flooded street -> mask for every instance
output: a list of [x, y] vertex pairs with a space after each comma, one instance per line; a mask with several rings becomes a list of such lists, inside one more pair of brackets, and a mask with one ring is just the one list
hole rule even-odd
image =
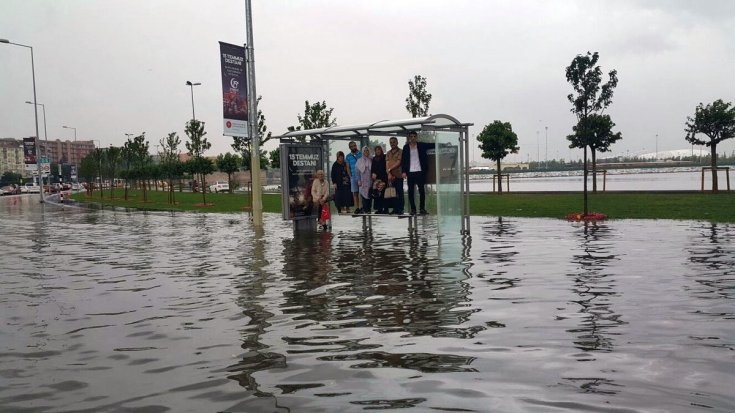
[[388, 408], [406, 411], [571, 411], [625, 412], [644, 411], [734, 411], [735, 403], [735, 225], [689, 221], [617, 220], [587, 225], [550, 219], [473, 217], [471, 240], [450, 234], [438, 240], [435, 218], [421, 218], [415, 231], [407, 229], [407, 220], [375, 219], [372, 232], [363, 232], [358, 220], [337, 216], [333, 231], [294, 239], [290, 225], [275, 214], [266, 214], [265, 230], [257, 234], [244, 214], [212, 214], [99, 211], [39, 204], [35, 196], [0, 197], [0, 230], [4, 243], [0, 272], [0, 412], [346, 412]]

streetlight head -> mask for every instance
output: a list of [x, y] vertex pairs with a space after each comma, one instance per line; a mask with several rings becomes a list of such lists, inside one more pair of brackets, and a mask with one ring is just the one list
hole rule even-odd
[[186, 81], [186, 85], [191, 86], [193, 85], [191, 81]]
[[70, 128], [67, 126], [62, 126], [62, 128]]
[[0, 43], [9, 43], [11, 42], [7, 39], [0, 39]]
[[25, 101], [25, 103], [29, 104], [33, 104], [33, 102], [29, 101]]

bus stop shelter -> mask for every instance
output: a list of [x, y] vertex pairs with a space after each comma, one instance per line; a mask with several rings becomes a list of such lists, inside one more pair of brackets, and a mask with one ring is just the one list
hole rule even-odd
[[[440, 231], [459, 230], [461, 234], [470, 234], [469, 209], [469, 142], [468, 129], [471, 123], [464, 123], [449, 115], [439, 114], [433, 116], [396, 120], [385, 120], [371, 123], [292, 131], [280, 135], [282, 163], [281, 167], [285, 177], [292, 166], [288, 163], [290, 146], [294, 147], [308, 145], [321, 148], [320, 167], [316, 168], [311, 164], [311, 172], [322, 168], [327, 174], [331, 167], [330, 156], [330, 145], [337, 141], [359, 141], [360, 147], [368, 145], [371, 138], [398, 137], [401, 149], [409, 131], [417, 131], [420, 140], [434, 145], [433, 150], [427, 151], [429, 156], [428, 186], [427, 197], [434, 197], [434, 204]], [[289, 183], [287, 179], [281, 183], [284, 202], [289, 200]], [[299, 162], [304, 165], [308, 155], [299, 154]], [[296, 219], [289, 216], [284, 212], [284, 219]], [[314, 178], [306, 176], [301, 181]], [[289, 205], [284, 203], [284, 211]], [[297, 159], [292, 153], [291, 159]]]

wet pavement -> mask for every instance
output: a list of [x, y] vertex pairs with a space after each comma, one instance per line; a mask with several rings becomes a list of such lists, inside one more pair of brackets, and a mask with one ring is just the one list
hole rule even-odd
[[372, 232], [362, 230], [357, 219], [336, 216], [334, 230], [294, 239], [290, 226], [277, 215], [267, 214], [264, 232], [254, 231], [246, 215], [102, 211], [39, 204], [35, 196], [0, 197], [0, 230], [3, 240], [0, 282], [0, 412], [340, 412], [382, 409], [409, 411], [735, 411], [735, 225], [688, 221], [616, 220], [590, 225], [547, 219], [472, 218], [472, 237], [438, 236], [434, 217], [420, 218], [418, 228], [410, 232], [404, 220], [375, 219]]

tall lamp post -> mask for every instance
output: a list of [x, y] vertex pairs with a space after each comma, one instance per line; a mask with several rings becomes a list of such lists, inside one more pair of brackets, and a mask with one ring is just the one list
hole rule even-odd
[[545, 126], [545, 169], [548, 169], [548, 126]]
[[201, 85], [201, 83], [197, 82], [198, 83], [194, 83], [190, 81], [187, 81], [185, 85], [190, 86], [191, 91], [192, 111], [192, 119], [194, 120], [196, 119], [195, 115], [194, 102], [193, 91], [193, 87], [196, 86]]
[[[49, 162], [50, 162], [49, 152], [50, 148], [48, 141], [47, 130], [47, 126], [45, 110], [45, 105], [41, 103], [35, 103], [37, 105], [42, 107], [43, 116], [44, 130], [44, 134], [46, 146], [44, 152], [44, 154]], [[47, 183], [50, 187], [51, 182], [50, 179], [50, 170], [47, 179]], [[39, 178], [42, 183], [42, 174], [39, 168]], [[26, 104], [35, 104], [33, 102], [29, 101], [25, 101]], [[43, 192], [43, 187], [42, 190]]]
[[[72, 153], [74, 154], [73, 158], [76, 158], [76, 153], [75, 153], [77, 149], [76, 147], [77, 135], [77, 129], [76, 127], [62, 126], [62, 128], [68, 129], [72, 129], [74, 132], [74, 150]], [[72, 164], [76, 165], [76, 159], [72, 159], [70, 160]]]
[[[0, 39], [0, 43], [15, 45], [21, 47], [25, 47], [30, 49], [31, 57], [32, 70], [33, 88], [33, 97], [35, 120], [35, 126], [36, 134], [35, 138], [36, 158], [36, 165], [37, 171], [39, 175], [39, 182], [42, 187], [42, 182], [40, 173], [40, 169], [38, 153], [39, 141], [39, 126], [38, 119], [36, 87], [35, 76], [35, 70], [33, 52], [33, 48], [30, 46], [11, 42], [6, 39]], [[40, 194], [40, 202], [43, 203], [44, 202], [43, 191], [41, 187]]]

